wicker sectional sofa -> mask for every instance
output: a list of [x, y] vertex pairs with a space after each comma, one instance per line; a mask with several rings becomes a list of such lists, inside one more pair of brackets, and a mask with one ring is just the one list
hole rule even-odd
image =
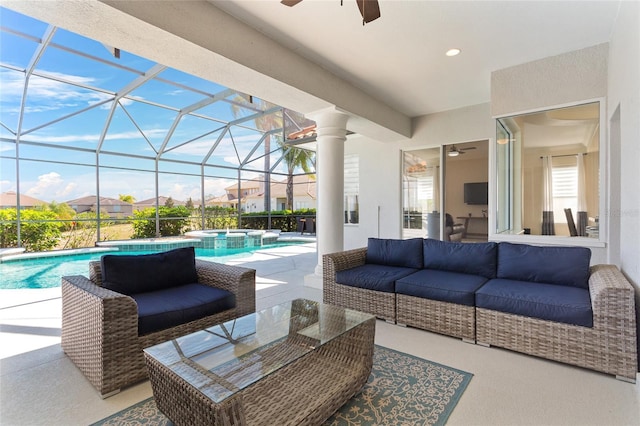
[[619, 379], [634, 382], [638, 368], [634, 288], [614, 265], [590, 265], [590, 249], [577, 247], [542, 247], [523, 244], [499, 243], [458, 243], [424, 239], [396, 240], [370, 238], [367, 247], [323, 255], [323, 294], [325, 302], [364, 311], [391, 322], [457, 337], [469, 342], [505, 348], [614, 375]]
[[62, 277], [62, 331], [61, 342], [63, 350], [104, 398], [115, 394], [122, 388], [147, 378], [147, 372], [142, 349], [255, 311], [255, 270], [195, 259], [194, 249], [190, 247], [151, 255], [105, 255], [100, 262], [89, 262], [90, 278], [81, 275]]

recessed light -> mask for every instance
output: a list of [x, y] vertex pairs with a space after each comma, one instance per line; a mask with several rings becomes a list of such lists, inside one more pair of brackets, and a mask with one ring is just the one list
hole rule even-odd
[[461, 53], [461, 49], [455, 48], [451, 48], [453, 49], [449, 49], [446, 53], [446, 56], [453, 57], [451, 56], [455, 56]]

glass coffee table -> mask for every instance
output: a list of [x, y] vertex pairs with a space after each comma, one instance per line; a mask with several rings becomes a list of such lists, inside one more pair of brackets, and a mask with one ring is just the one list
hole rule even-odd
[[360, 391], [368, 379], [372, 367], [375, 329], [375, 318], [369, 314], [303, 299], [297, 299], [166, 342], [147, 348], [144, 352], [154, 396], [158, 408], [177, 425], [278, 425], [321, 424], [346, 402]]

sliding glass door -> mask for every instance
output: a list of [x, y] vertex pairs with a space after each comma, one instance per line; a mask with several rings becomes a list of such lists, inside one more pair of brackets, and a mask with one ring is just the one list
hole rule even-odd
[[403, 184], [402, 201], [402, 214], [403, 226], [402, 235], [404, 239], [418, 237], [440, 239], [440, 148], [430, 148], [403, 152], [402, 179]]

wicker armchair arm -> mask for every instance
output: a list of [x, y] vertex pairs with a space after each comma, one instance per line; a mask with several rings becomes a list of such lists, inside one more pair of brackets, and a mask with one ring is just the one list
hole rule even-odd
[[367, 247], [360, 248], [333, 253], [323, 255], [323, 264], [329, 263], [334, 272], [338, 272], [342, 270], [349, 269], [358, 266], [364, 265], [365, 263]]
[[589, 287], [594, 318], [594, 327], [600, 328], [607, 324], [616, 324], [625, 328], [632, 328], [635, 335], [635, 309], [634, 290], [632, 286], [616, 266], [602, 264], [592, 266], [590, 270]]
[[253, 269], [196, 259], [196, 267], [199, 283], [226, 290], [236, 295], [236, 304], [237, 316], [240, 316], [255, 312], [256, 271]]
[[128, 373], [129, 367], [122, 365], [124, 360], [135, 356], [140, 350], [138, 340], [138, 324], [137, 305], [132, 298], [96, 285], [85, 276], [64, 276], [62, 280], [62, 348], [97, 389], [103, 394], [119, 389], [118, 379]]

